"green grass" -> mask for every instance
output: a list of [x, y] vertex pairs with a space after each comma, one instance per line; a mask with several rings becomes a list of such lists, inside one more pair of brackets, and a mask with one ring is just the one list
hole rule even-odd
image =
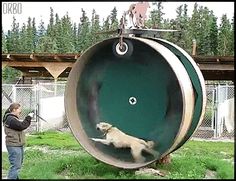
[[81, 149], [81, 147], [78, 142], [71, 133], [66, 132], [54, 131], [50, 131], [46, 132], [36, 133], [33, 134], [27, 138], [27, 145], [25, 146], [36, 146], [34, 145], [41, 146], [39, 145], [49, 146], [53, 149], [67, 149], [76, 150]]
[[[155, 179], [164, 177], [141, 175], [135, 175], [135, 170], [125, 170], [108, 165], [96, 159], [87, 153], [79, 144], [71, 133], [49, 131], [51, 132], [44, 132], [31, 135], [27, 137], [27, 149], [25, 152], [24, 162], [23, 167], [20, 173], [20, 177], [23, 179], [63, 179], [67, 178], [74, 179]], [[163, 178], [167, 179], [200, 179], [204, 178], [207, 169], [217, 172], [217, 179], [234, 179], [234, 164], [223, 159], [234, 159], [234, 143], [219, 142], [189, 141], [172, 154], [172, 160], [170, 164], [166, 165], [149, 165], [153, 168], [158, 168], [165, 171], [168, 174]], [[2, 153], [2, 168], [6, 171], [9, 167], [7, 153]], [[35, 146], [40, 147], [46, 147], [49, 149], [56, 150], [57, 153], [51, 151], [46, 153], [32, 148]], [[73, 153], [63, 153], [67, 150], [73, 150]]]
[[185, 144], [173, 154], [172, 162], [170, 165], [160, 166], [167, 170], [171, 171], [169, 178], [190, 178], [199, 179], [203, 178], [207, 169], [217, 172], [217, 177], [221, 179], [227, 179], [234, 178], [234, 168], [233, 164], [222, 159], [231, 159], [233, 162], [234, 154], [234, 143], [218, 142], [194, 141], [189, 141]]

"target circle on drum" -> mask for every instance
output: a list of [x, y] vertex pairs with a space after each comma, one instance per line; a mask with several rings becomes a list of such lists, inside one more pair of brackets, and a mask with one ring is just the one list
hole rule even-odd
[[137, 103], [137, 99], [135, 97], [131, 97], [129, 98], [129, 102], [131, 105], [135, 105]]

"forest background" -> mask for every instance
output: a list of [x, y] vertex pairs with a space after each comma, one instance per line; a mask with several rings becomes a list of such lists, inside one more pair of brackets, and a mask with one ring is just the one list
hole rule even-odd
[[[113, 7], [110, 14], [102, 21], [94, 8], [92, 14], [88, 15], [84, 9], [81, 9], [81, 16], [80, 21], [76, 23], [72, 23], [71, 19], [68, 13], [61, 17], [50, 7], [50, 15], [49, 22], [45, 22], [41, 19], [38, 27], [36, 27], [35, 18], [28, 17], [28, 21], [21, 25], [17, 22], [15, 17], [13, 17], [11, 29], [5, 31], [2, 28], [2, 53], [58, 53], [62, 54], [67, 53], [81, 53], [89, 47], [98, 42], [114, 36], [114, 34], [95, 34], [98, 32], [108, 31], [118, 29], [120, 20], [117, 17], [117, 7]], [[193, 42], [195, 40], [197, 44], [197, 55], [210, 56], [234, 56], [234, 16], [230, 20], [225, 13], [220, 18], [220, 23], [217, 24], [218, 17], [215, 16], [213, 11], [207, 7], [198, 5], [198, 3], [194, 4], [193, 12], [191, 16], [188, 15], [188, 4], [183, 4], [176, 8], [176, 18], [172, 19], [164, 18], [163, 7], [162, 2], [152, 2], [153, 9], [150, 14], [145, 23], [147, 28], [170, 29], [181, 30], [177, 33], [171, 32], [161, 34], [161, 38], [165, 39], [178, 45], [191, 54]], [[5, 67], [2, 71], [2, 83], [13, 83], [21, 73], [21, 72], [9, 67]], [[128, 21], [126, 16], [126, 22]]]

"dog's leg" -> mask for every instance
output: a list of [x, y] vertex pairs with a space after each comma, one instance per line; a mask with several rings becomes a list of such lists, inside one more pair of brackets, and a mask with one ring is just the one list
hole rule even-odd
[[131, 152], [133, 157], [135, 161], [135, 162], [139, 163], [143, 163], [145, 160], [145, 156], [144, 158], [141, 154], [142, 150], [140, 149], [135, 148], [131, 148]]
[[151, 154], [156, 158], [161, 155], [159, 153], [159, 152], [156, 151], [152, 149], [146, 148], [144, 148], [145, 151]]
[[95, 138], [91, 138], [93, 141], [102, 143], [106, 145], [109, 145], [110, 143], [110, 141], [103, 139]]

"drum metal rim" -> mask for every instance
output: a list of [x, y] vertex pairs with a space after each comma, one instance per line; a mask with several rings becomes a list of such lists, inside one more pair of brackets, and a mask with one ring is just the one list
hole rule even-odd
[[[73, 66], [68, 78], [68, 82], [66, 86], [64, 101], [65, 101], [65, 111], [68, 118], [69, 125], [71, 130], [73, 134], [84, 149], [93, 156], [97, 159], [102, 161], [110, 165], [122, 168], [131, 169], [139, 168], [147, 165], [155, 161], [155, 159], [149, 162], [141, 163], [127, 163], [118, 160], [108, 155], [106, 155], [95, 147], [92, 142], [88, 138], [85, 132], [81, 123], [80, 115], [77, 111], [77, 105], [75, 100], [76, 94], [76, 90], [74, 87], [78, 82], [83, 69], [85, 66], [87, 61], [92, 54], [98, 47], [103, 45], [103, 43], [107, 43], [118, 38], [110, 38], [96, 44], [86, 50], [79, 58], [77, 62]], [[178, 79], [181, 90], [183, 97], [183, 105], [188, 105], [183, 107], [183, 116], [181, 122], [180, 128], [177, 134], [173, 144], [170, 149], [166, 151], [163, 155], [170, 153], [180, 142], [186, 134], [189, 127], [193, 111], [193, 105], [194, 100], [193, 96], [193, 89], [190, 80], [186, 71], [183, 66], [179, 61], [177, 57], [169, 50], [165, 47], [151, 40], [149, 40], [142, 38], [130, 37], [127, 39], [135, 39], [144, 43], [148, 45], [153, 48], [160, 53], [161, 53], [164, 58], [166, 57], [166, 52], [171, 58], [171, 62], [168, 61], [169, 64], [178, 78], [181, 77], [181, 80]], [[71, 120], [77, 120], [76, 125], [74, 121], [69, 121]], [[178, 67], [178, 71], [176, 73], [176, 67]]]
[[[147, 44], [153, 48], [162, 55], [169, 64], [178, 79], [182, 94], [183, 100], [183, 105], [185, 105], [183, 108], [183, 116], [181, 121], [180, 128], [171, 147], [164, 153], [161, 155], [163, 156], [167, 155], [173, 151], [178, 145], [180, 143], [187, 133], [188, 129], [189, 129], [192, 118], [194, 107], [194, 96], [192, 84], [187, 72], [182, 64], [176, 56], [169, 49], [164, 46], [153, 40], [146, 39], [133, 37], [135, 39], [139, 39], [140, 41], [147, 42], [146, 44]], [[165, 57], [168, 55], [168, 58]]]
[[[189, 61], [192, 65], [196, 72], [198, 76], [201, 87], [202, 93], [202, 105], [201, 114], [199, 118], [199, 121], [195, 129], [192, 134], [193, 135], [197, 130], [197, 129], [200, 125], [201, 124], [204, 117], [206, 106], [206, 92], [205, 81], [200, 69], [197, 65], [193, 58], [184, 50], [178, 46], [176, 45], [175, 44], [163, 39], [157, 38], [159, 40], [167, 43], [174, 47], [184, 55]], [[188, 141], [190, 138], [192, 137], [188, 138]]]

